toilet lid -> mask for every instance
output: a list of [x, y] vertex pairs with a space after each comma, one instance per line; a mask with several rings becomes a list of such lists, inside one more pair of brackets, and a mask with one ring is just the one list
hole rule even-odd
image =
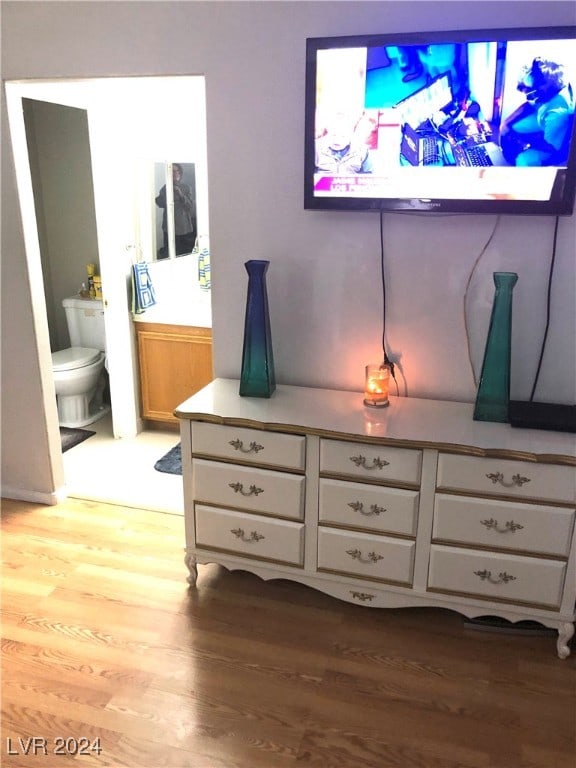
[[77, 347], [71, 347], [52, 354], [52, 361], [53, 371], [62, 371], [80, 368], [92, 364], [97, 360], [101, 353], [99, 350], [89, 348]]

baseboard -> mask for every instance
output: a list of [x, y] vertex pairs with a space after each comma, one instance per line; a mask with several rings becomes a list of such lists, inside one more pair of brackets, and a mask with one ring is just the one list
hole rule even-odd
[[576, 433], [576, 405], [569, 405], [524, 401], [509, 401], [509, 422], [513, 427], [539, 429]]
[[0, 492], [2, 498], [54, 506], [67, 498], [67, 492], [64, 487], [52, 492], [43, 492], [33, 491], [26, 489], [19, 489], [7, 486], [2, 486]]

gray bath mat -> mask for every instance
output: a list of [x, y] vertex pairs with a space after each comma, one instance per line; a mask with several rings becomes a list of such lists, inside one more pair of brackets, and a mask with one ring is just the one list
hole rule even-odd
[[78, 428], [60, 427], [61, 445], [62, 452], [65, 452], [97, 433], [93, 431]]
[[154, 468], [158, 471], [171, 474], [182, 475], [181, 443], [179, 443], [171, 449], [160, 459], [155, 463]]

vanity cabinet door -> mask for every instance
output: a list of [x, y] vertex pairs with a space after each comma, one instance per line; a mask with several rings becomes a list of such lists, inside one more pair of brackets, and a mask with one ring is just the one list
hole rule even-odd
[[173, 414], [174, 408], [202, 388], [212, 380], [212, 329], [184, 326], [178, 326], [137, 322], [136, 326], [138, 340], [142, 417], [149, 420], [175, 423], [179, 421]]

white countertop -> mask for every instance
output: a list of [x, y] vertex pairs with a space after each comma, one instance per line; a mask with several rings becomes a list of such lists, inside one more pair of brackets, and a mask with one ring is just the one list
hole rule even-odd
[[196, 327], [212, 328], [212, 323], [211, 302], [209, 300], [203, 301], [178, 302], [173, 305], [158, 304], [151, 307], [141, 314], [133, 315], [134, 322], [155, 323]]

